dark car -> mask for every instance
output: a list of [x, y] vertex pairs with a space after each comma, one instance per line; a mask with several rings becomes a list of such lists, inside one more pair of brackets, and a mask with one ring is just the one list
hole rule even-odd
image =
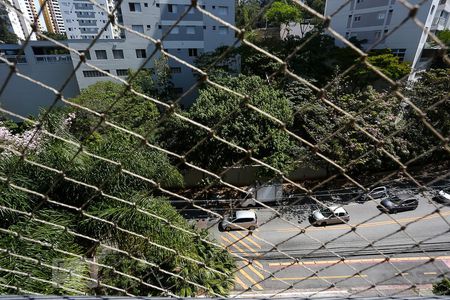
[[418, 206], [418, 200], [414, 198], [402, 199], [401, 199], [397, 197], [391, 197], [391, 198], [383, 200], [379, 203], [381, 204], [377, 206], [381, 211], [389, 213], [396, 213], [406, 211], [415, 210]]
[[361, 203], [372, 200], [381, 200], [388, 199], [390, 196], [389, 192], [387, 187], [383, 186], [381, 186], [373, 189], [367, 193], [360, 195], [356, 201]]

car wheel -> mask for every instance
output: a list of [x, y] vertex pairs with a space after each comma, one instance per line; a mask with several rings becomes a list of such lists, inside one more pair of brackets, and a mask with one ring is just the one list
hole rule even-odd
[[256, 229], [255, 226], [251, 226], [248, 228], [250, 231], [254, 231]]
[[225, 226], [225, 231], [229, 232], [230, 230], [231, 232], [231, 228], [227, 226], [226, 228]]

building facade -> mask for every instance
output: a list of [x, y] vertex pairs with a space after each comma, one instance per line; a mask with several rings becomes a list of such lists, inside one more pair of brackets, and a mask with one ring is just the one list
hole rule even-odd
[[[449, 18], [450, 6], [450, 0], [429, 0], [425, 1], [417, 0], [408, 0], [411, 5], [420, 4], [416, 17], [424, 24], [424, 28], [420, 28], [412, 19], [409, 19], [397, 29], [389, 35], [388, 34], [403, 22], [408, 16], [410, 11], [399, 1], [393, 0], [353, 0], [347, 3], [343, 9], [337, 10], [347, 1], [343, 0], [326, 0], [325, 15], [332, 15], [330, 27], [348, 39], [354, 37], [364, 42], [363, 46], [365, 50], [372, 49], [383, 49], [388, 48], [403, 61], [403, 60], [411, 63], [413, 70], [419, 70], [425, 67], [429, 61], [429, 56], [423, 55], [424, 51], [430, 49], [430, 47], [428, 35], [429, 31], [435, 32], [446, 28], [450, 28]], [[337, 40], [337, 45], [343, 45], [343, 42]]]
[[[151, 69], [160, 52], [151, 57], [156, 45], [148, 39], [161, 39], [163, 48], [171, 55], [192, 65], [202, 53], [212, 51], [218, 47], [232, 45], [235, 41], [234, 32], [216, 21], [206, 18], [198, 11], [191, 12], [168, 33], [169, 29], [189, 6], [191, 0], [159, 0], [159, 2], [136, 2], [125, 0], [121, 8], [120, 21], [131, 30], [122, 33], [123, 39], [99, 39], [89, 48], [91, 41], [87, 39], [70, 39], [62, 42], [72, 49], [85, 53], [88, 63], [122, 79], [126, 79], [129, 69], [136, 70], [143, 68]], [[80, 90], [100, 81], [113, 79], [83, 63], [78, 67], [80, 60], [79, 56], [47, 41], [33, 41], [26, 46], [24, 55], [17, 61], [20, 45], [0, 45], [0, 55], [11, 61], [16, 60], [18, 70], [29, 77], [37, 79], [54, 88], [59, 89], [64, 81], [75, 71], [62, 95], [68, 98], [76, 96]], [[0, 97], [0, 105], [11, 111], [18, 111], [23, 115], [37, 114], [40, 108], [49, 105], [53, 100], [48, 90], [14, 75], [12, 80]], [[191, 68], [170, 57], [168, 62], [174, 87], [174, 93], [181, 94], [196, 84], [198, 78]], [[234, 1], [222, 0], [209, 0], [199, 4], [207, 10], [219, 16], [230, 24], [234, 24]], [[182, 106], [189, 106], [196, 99], [196, 91], [181, 99]], [[0, 63], [0, 82], [7, 77], [9, 70], [8, 65]], [[135, 32], [144, 33], [148, 38], [139, 36]]]
[[[37, 15], [35, 4], [32, 0], [6, 0], [10, 6], [3, 4], [0, 3], [0, 17], [5, 20], [9, 31], [17, 35], [18, 39], [25, 40], [31, 33], [31, 40], [35, 40], [36, 38], [32, 31], [31, 27], [30, 22], [34, 22]], [[12, 6], [25, 13], [22, 14], [18, 13], [17, 11], [11, 7]], [[37, 24], [39, 28], [41, 25], [38, 19]]]
[[100, 39], [111, 39], [119, 37], [117, 30], [110, 24], [106, 25], [108, 20], [108, 14], [112, 9], [112, 4], [107, 0], [99, 0], [95, 1], [101, 6], [99, 8], [87, 0], [59, 0], [61, 9], [61, 18], [63, 23], [64, 31], [69, 39], [94, 39], [100, 32]]

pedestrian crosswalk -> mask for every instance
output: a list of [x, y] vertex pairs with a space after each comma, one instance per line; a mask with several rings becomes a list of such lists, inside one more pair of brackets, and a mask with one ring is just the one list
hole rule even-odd
[[262, 283], [269, 275], [269, 272], [265, 270], [263, 265], [257, 258], [262, 255], [257, 251], [260, 251], [261, 247], [255, 237], [246, 232], [225, 232], [221, 237], [221, 244], [231, 253], [236, 257], [248, 257], [251, 253], [252, 258], [241, 260], [238, 261], [237, 266], [237, 270], [235, 274], [235, 290], [255, 290], [259, 291], [264, 289]]

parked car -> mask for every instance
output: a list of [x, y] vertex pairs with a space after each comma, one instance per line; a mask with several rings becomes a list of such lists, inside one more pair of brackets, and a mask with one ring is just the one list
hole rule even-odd
[[369, 201], [374, 199], [379, 200], [389, 199], [390, 195], [387, 187], [383, 186], [381, 186], [373, 189], [367, 193], [364, 194], [360, 196], [357, 200], [357, 202], [364, 202]]
[[442, 190], [438, 191], [434, 197], [433, 196], [433, 200], [437, 202], [446, 204], [450, 204], [450, 189], [448, 190]]
[[381, 204], [377, 206], [381, 211], [389, 213], [396, 213], [406, 211], [415, 210], [418, 206], [418, 200], [415, 198], [401, 199], [397, 197], [391, 197], [391, 198], [383, 200], [379, 203]]
[[343, 207], [335, 205], [336, 206], [332, 206], [316, 210], [310, 215], [309, 220], [312, 225], [323, 226], [332, 224], [336, 224], [348, 222], [350, 218], [348, 213]]
[[254, 230], [258, 227], [257, 221], [257, 217], [255, 211], [251, 210], [239, 210], [241, 211], [236, 211], [230, 215], [224, 217], [224, 218], [219, 224], [219, 231], [241, 230], [245, 229]]

